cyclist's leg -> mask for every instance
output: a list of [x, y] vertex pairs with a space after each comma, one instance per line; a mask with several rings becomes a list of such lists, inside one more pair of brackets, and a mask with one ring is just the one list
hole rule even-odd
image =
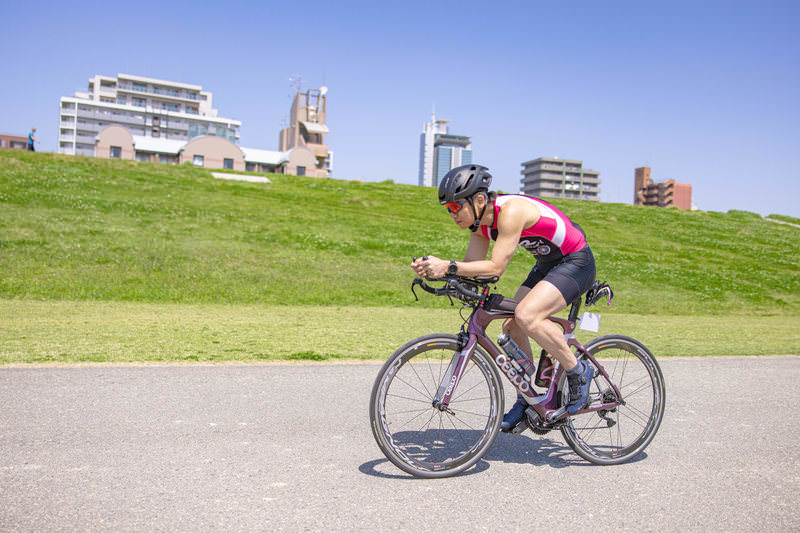
[[[505, 321], [502, 328], [504, 333], [510, 336], [529, 358], [533, 361], [531, 344], [528, 336], [523, 329], [518, 326], [513, 318]], [[509, 432], [521, 422], [525, 415], [525, 410], [528, 406], [527, 402], [518, 393], [515, 405], [504, 415], [501, 427], [502, 431]], [[532, 286], [543, 278], [543, 274], [534, 267], [525, 281], [518, 289], [513, 300], [517, 302], [521, 302], [530, 291]]]
[[[518, 326], [513, 318], [510, 318], [505, 321], [502, 328], [504, 333], [510, 336], [514, 341], [532, 361], [532, 349], [528, 335]], [[529, 286], [521, 285], [514, 296], [514, 300], [519, 303], [531, 290]]]
[[569, 254], [552, 267], [547, 269], [542, 281], [533, 285], [531, 291], [518, 303], [515, 314], [515, 321], [523, 330], [551, 355], [568, 371], [574, 368], [577, 362], [574, 355], [567, 345], [560, 327], [547, 318], [566, 308], [569, 303], [590, 288], [595, 276], [595, 261], [588, 246], [582, 250]]
[[535, 285], [519, 303], [516, 308], [515, 317], [516, 326], [533, 339], [552, 356], [567, 370], [573, 369], [577, 362], [574, 355], [567, 345], [561, 327], [547, 318], [566, 308], [567, 304], [560, 290], [550, 282], [545, 279]]
[[547, 318], [566, 308], [568, 303], [578, 297], [590, 287], [595, 277], [595, 265], [591, 250], [587, 247], [580, 251], [570, 254], [548, 271], [543, 280], [535, 285], [517, 306], [515, 316], [518, 325], [565, 368], [570, 383], [570, 402], [567, 411], [573, 414], [584, 407], [589, 397], [589, 385], [595, 371], [590, 365], [578, 362], [566, 342], [561, 327]]

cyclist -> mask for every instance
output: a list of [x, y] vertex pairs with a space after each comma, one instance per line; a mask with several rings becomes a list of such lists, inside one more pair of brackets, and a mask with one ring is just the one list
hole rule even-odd
[[[589, 386], [595, 370], [587, 362], [577, 360], [567, 345], [562, 330], [546, 317], [565, 309], [572, 301], [590, 288], [595, 278], [595, 262], [582, 230], [559, 210], [548, 203], [536, 198], [519, 195], [501, 195], [489, 190], [492, 179], [487, 168], [479, 165], [464, 165], [453, 169], [444, 176], [439, 187], [439, 202], [447, 207], [451, 217], [458, 226], [471, 231], [469, 243], [463, 261], [445, 260], [432, 256], [414, 260], [411, 265], [418, 275], [433, 279], [441, 278], [447, 274], [457, 274], [468, 277], [502, 276], [517, 246], [523, 247], [537, 258], [535, 265], [515, 294], [517, 305], [514, 318], [504, 324], [503, 329], [532, 360], [532, 352], [529, 337], [533, 339], [565, 368], [568, 378], [570, 393], [567, 411], [572, 415], [585, 407], [589, 398]], [[521, 396], [503, 419], [501, 429], [507, 433], [522, 421], [527, 404]], [[491, 240], [495, 242], [487, 260]]]

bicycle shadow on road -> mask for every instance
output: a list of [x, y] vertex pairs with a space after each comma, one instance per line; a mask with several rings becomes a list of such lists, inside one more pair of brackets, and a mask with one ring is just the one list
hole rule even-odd
[[[387, 479], [410, 480], [416, 480], [423, 481], [423, 478], [413, 476], [402, 471], [391, 463], [385, 458], [381, 458], [366, 462], [359, 466], [359, 471], [363, 474], [375, 477]], [[491, 466], [485, 460], [481, 460], [472, 468], [458, 475], [459, 476], [467, 476], [484, 472]]]
[[513, 435], [501, 432], [498, 436], [491, 449], [484, 455], [483, 460], [492, 462], [499, 461], [507, 463], [524, 464], [534, 466], [548, 466], [554, 468], [565, 468], [569, 466], [576, 466], [588, 463], [577, 457], [571, 449], [562, 442], [543, 436], [532, 437], [528, 435]]
[[[492, 463], [499, 462], [535, 466], [548, 466], [552, 468], [581, 467], [588, 467], [599, 466], [589, 462], [578, 456], [563, 442], [543, 436], [512, 435], [501, 432], [492, 446], [479, 462], [474, 467], [458, 475], [464, 476], [482, 473], [490, 468]], [[381, 458], [364, 463], [358, 467], [361, 473], [375, 477], [390, 479], [421, 479], [402, 472], [385, 458]], [[646, 459], [648, 454], [643, 452], [626, 463], [633, 463]]]
[[[535, 466], [547, 466], [555, 468], [598, 466], [580, 457], [567, 445], [563, 441], [546, 436], [530, 435], [513, 435], [505, 433], [500, 433], [492, 447], [481, 460], [492, 462], [497, 461]], [[626, 464], [638, 462], [647, 458], [647, 452], [642, 452], [637, 456], [627, 461]]]

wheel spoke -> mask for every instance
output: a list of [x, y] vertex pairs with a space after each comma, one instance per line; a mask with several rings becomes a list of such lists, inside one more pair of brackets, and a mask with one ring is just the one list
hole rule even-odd
[[622, 402], [612, 409], [575, 415], [562, 428], [563, 435], [574, 451], [587, 460], [600, 464], [615, 464], [629, 460], [644, 449], [652, 439], [659, 426], [664, 410], [663, 400], [658, 400], [656, 394], [663, 396], [663, 378], [655, 360], [649, 352], [633, 340], [625, 337], [607, 336], [592, 341], [588, 348], [595, 360], [604, 367], [610, 381], [607, 387], [605, 378], [595, 377], [595, 386], [600, 393], [591, 395], [592, 402], [609, 403], [614, 401], [613, 383], [620, 392]]
[[439, 477], [457, 473], [473, 465], [491, 445], [499, 428], [499, 417], [502, 413], [502, 385], [491, 358], [478, 347], [461, 374], [457, 388], [451, 397], [448, 411], [440, 411], [432, 406], [432, 399], [440, 386], [450, 364], [459, 353], [456, 340], [429, 337], [408, 345], [407, 351], [395, 356], [404, 358], [400, 368], [390, 375], [378, 376], [373, 392], [377, 394], [372, 403], [383, 406], [382, 410], [371, 409], [373, 432], [382, 451], [398, 466], [410, 473], [427, 477]]

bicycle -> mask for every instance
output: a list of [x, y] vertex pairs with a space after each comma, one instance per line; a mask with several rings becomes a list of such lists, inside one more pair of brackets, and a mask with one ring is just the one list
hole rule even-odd
[[[575, 332], [583, 294], [573, 301], [567, 318], [549, 317], [564, 330], [566, 341], [578, 358], [583, 358], [595, 368], [588, 405], [572, 417], [566, 411], [569, 393], [565, 372], [557, 361], [543, 365], [549, 360], [543, 350], [535, 380], [527, 374], [511, 355], [500, 349], [486, 334], [486, 328], [493, 320], [513, 318], [516, 302], [489, 289], [499, 278], [470, 278], [450, 274], [436, 281], [445, 283], [441, 288], [430, 287], [422, 278], [415, 278], [411, 287], [416, 299], [415, 286], [432, 294], [461, 300], [464, 323], [459, 334], [427, 334], [403, 345], [384, 363], [373, 385], [369, 410], [372, 431], [379, 448], [392, 463], [407, 473], [423, 478], [439, 478], [459, 474], [475, 465], [491, 447], [500, 431], [505, 401], [501, 372], [527, 401], [526, 418], [512, 431], [517, 434], [529, 428], [539, 436], [559, 428], [568, 446], [584, 459], [599, 465], [621, 464], [636, 457], [650, 444], [660, 425], [665, 410], [665, 388], [662, 372], [654, 356], [644, 345], [632, 338], [620, 335], [605, 335], [593, 339], [584, 346], [575, 339]], [[584, 296], [587, 308], [605, 296], [609, 306], [614, 296], [610, 285], [597, 282]], [[546, 392], [538, 393], [533, 385], [546, 387]], [[471, 310], [468, 317], [464, 318], [464, 309]]]

